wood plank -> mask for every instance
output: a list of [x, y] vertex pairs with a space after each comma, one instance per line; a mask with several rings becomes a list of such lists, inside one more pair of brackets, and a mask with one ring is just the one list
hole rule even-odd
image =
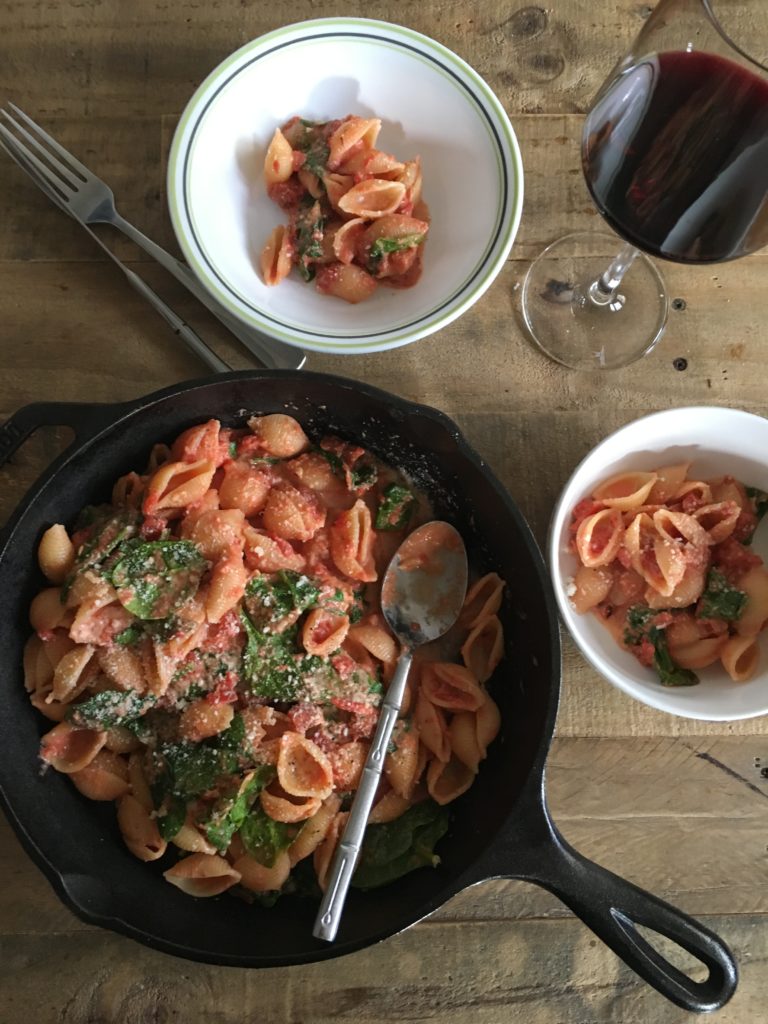
[[[591, 738], [555, 739], [548, 765], [548, 795], [553, 816], [568, 841], [586, 856], [696, 916], [768, 914], [768, 869], [765, 858], [765, 820], [768, 785], [753, 761], [760, 756], [768, 766], [768, 742], [690, 737], [675, 739], [606, 739]], [[37, 868], [28, 860], [7, 824], [0, 824], [0, 873], [10, 881], [3, 893], [0, 935], [59, 935], [90, 930], [60, 904]], [[433, 917], [446, 922], [549, 919], [570, 917], [569, 911], [547, 891], [519, 881], [490, 881], [456, 896]]]
[[[533, 1024], [642, 1024], [663, 1019], [666, 1024], [685, 1024], [691, 1015], [671, 1005], [641, 981], [577, 921], [532, 921], [451, 924], [440, 922], [412, 929], [380, 946], [323, 965], [251, 971], [195, 965], [145, 949], [128, 940], [93, 932], [53, 941], [48, 936], [28, 935], [0, 940], [0, 991], [4, 991], [3, 1024], [90, 1024], [118, 1021], [122, 1024], [143, 1024], [147, 1021], [204, 1020], [212, 1024], [237, 1024], [254, 1018], [267, 1024], [326, 1024], [343, 1021], [377, 1024], [396, 1020], [409, 1024], [426, 1020], [449, 1024], [507, 1024], [511, 1021]], [[714, 917], [706, 924], [726, 936], [741, 964], [740, 986], [732, 1002], [717, 1015], [718, 1024], [764, 1021], [764, 973], [768, 950], [768, 933], [761, 918]]]
[[179, 113], [200, 81], [235, 48], [265, 32], [309, 17], [358, 16], [388, 20], [425, 33], [459, 53], [485, 77], [510, 112], [583, 112], [597, 88], [641, 27], [650, 7], [633, 0], [619, 0], [606, 18], [587, 0], [574, 0], [558, 9], [524, 5], [514, 9], [497, 0], [471, 6], [460, 0], [425, 4], [410, 0], [312, 0], [286, 0], [277, 7], [261, 4], [244, 6], [239, 0], [218, 0], [213, 4], [187, 0], [182, 5], [136, 0], [131, 4], [38, 0], [6, 0], [3, 6], [5, 59], [0, 74], [3, 93], [32, 115], [67, 113], [118, 119], [155, 113]]

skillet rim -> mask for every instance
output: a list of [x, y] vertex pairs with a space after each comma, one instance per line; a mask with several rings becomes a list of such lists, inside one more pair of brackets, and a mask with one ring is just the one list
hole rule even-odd
[[[8, 419], [7, 424], [35, 405], [42, 413], [49, 404], [71, 412], [73, 421], [84, 420], [82, 437], [77, 432], [74, 440], [29, 487], [0, 532], [0, 564], [4, 559], [17, 529], [39, 495], [68, 464], [132, 418], [148, 411], [157, 403], [181, 393], [200, 391], [213, 385], [260, 380], [310, 380], [360, 392], [381, 403], [391, 405], [407, 414], [436, 421], [447, 433], [460, 453], [478, 469], [497, 495], [527, 548], [538, 577], [547, 614], [552, 672], [549, 680], [547, 705], [535, 751], [525, 779], [498, 828], [483, 852], [460, 873], [429, 899], [408, 911], [393, 926], [378, 930], [367, 937], [325, 944], [318, 941], [317, 949], [290, 956], [240, 955], [212, 953], [155, 936], [116, 914], [103, 913], [84, 904], [70, 888], [78, 876], [65, 876], [30, 837], [15, 811], [0, 776], [0, 805], [26, 853], [46, 877], [61, 901], [82, 921], [124, 935], [149, 947], [188, 960], [222, 966], [258, 968], [295, 966], [330, 960], [376, 944], [419, 923], [464, 889], [499, 875], [497, 869], [484, 870], [483, 863], [491, 859], [520, 816], [520, 810], [533, 799], [543, 808], [543, 775], [559, 705], [561, 651], [558, 615], [544, 559], [529, 525], [512, 498], [484, 458], [470, 444], [455, 421], [439, 409], [407, 399], [362, 381], [317, 371], [252, 369], [183, 381], [121, 403], [33, 403], [22, 407]], [[514, 865], [510, 864], [509, 877], [514, 874]]]

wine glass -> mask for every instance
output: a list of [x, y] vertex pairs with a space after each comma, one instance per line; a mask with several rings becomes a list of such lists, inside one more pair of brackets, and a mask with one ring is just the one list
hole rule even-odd
[[[551, 244], [530, 267], [523, 286], [522, 307], [526, 325], [535, 342], [553, 359], [573, 369], [618, 368], [650, 353], [665, 329], [669, 300], [661, 273], [645, 253], [678, 262], [704, 264], [736, 259], [768, 244], [768, 59], [768, 34], [768, 0], [660, 0], [632, 47], [599, 90], [585, 121], [582, 143], [582, 164], [588, 188], [601, 216], [627, 242], [608, 266], [606, 254], [617, 246], [613, 235], [580, 233], [568, 235]], [[734, 41], [735, 33], [750, 31], [752, 57]]]

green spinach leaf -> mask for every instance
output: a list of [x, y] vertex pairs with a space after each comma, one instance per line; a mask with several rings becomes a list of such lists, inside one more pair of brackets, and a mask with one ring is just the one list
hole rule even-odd
[[314, 261], [323, 258], [323, 239], [325, 222], [319, 202], [313, 200], [309, 196], [309, 202], [299, 206], [296, 216], [295, 225], [296, 247], [299, 271], [306, 281], [311, 281], [315, 275]]
[[449, 810], [429, 800], [413, 806], [396, 820], [385, 824], [369, 826], [366, 831], [360, 857], [352, 882], [353, 886], [362, 889], [372, 889], [389, 883], [411, 871], [424, 866], [436, 866], [440, 861], [434, 850], [435, 845], [447, 832], [449, 821]]
[[156, 819], [159, 833], [164, 840], [171, 841], [178, 833], [186, 819], [187, 806], [185, 801], [178, 796], [172, 795], [163, 804], [158, 811]]
[[150, 541], [132, 540], [121, 546], [120, 559], [112, 569], [111, 580], [123, 605], [140, 619], [164, 619], [197, 591], [203, 573], [209, 565], [195, 543], [185, 540], [170, 540]]
[[260, 790], [274, 778], [275, 770], [272, 765], [264, 765], [249, 773], [241, 783], [236, 793], [220, 798], [214, 805], [210, 816], [204, 826], [206, 835], [210, 842], [222, 853], [226, 851], [234, 835], [243, 825], [254, 801]]
[[406, 488], [395, 483], [391, 483], [384, 490], [375, 518], [375, 528], [381, 530], [393, 530], [402, 529], [407, 523], [415, 506], [415, 498], [411, 491]]
[[739, 619], [747, 602], [747, 594], [730, 585], [725, 575], [719, 569], [713, 568], [708, 573], [706, 587], [697, 605], [696, 614], [698, 618], [715, 618], [727, 621], [735, 621]]
[[120, 725], [125, 726], [139, 718], [154, 705], [156, 698], [152, 695], [139, 695], [130, 691], [105, 690], [95, 694], [79, 704], [69, 706], [67, 713], [68, 720], [78, 727], [102, 730]]
[[267, 867], [273, 866], [279, 854], [291, 844], [298, 833], [300, 825], [275, 821], [266, 814], [260, 806], [256, 806], [245, 819], [239, 833], [247, 852], [257, 861]]
[[278, 622], [294, 611], [304, 611], [318, 604], [320, 593], [320, 586], [308, 576], [291, 570], [281, 570], [271, 576], [257, 575], [250, 580], [246, 589], [245, 606], [253, 624], [258, 628]]
[[690, 686], [699, 684], [699, 677], [692, 671], [678, 666], [673, 660], [669, 652], [667, 638], [663, 629], [651, 626], [648, 636], [654, 647], [654, 659], [653, 663], [662, 685], [670, 687]]
[[368, 269], [373, 272], [377, 270], [384, 255], [404, 251], [417, 246], [424, 241], [425, 233], [410, 233], [397, 238], [389, 237], [380, 237], [371, 245], [367, 259]]

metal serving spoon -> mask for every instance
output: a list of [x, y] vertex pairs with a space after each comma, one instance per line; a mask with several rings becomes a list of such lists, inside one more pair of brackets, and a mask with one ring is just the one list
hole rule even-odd
[[402, 645], [400, 656], [380, 710], [378, 723], [344, 831], [333, 861], [326, 888], [315, 922], [313, 936], [333, 942], [339, 925], [347, 893], [361, 848], [369, 814], [374, 801], [392, 731], [398, 716], [415, 648], [438, 638], [447, 632], [456, 621], [466, 594], [468, 572], [466, 550], [461, 537], [454, 527], [444, 521], [433, 521], [422, 526], [409, 535], [397, 550], [386, 571], [382, 584], [381, 603], [385, 619]]

